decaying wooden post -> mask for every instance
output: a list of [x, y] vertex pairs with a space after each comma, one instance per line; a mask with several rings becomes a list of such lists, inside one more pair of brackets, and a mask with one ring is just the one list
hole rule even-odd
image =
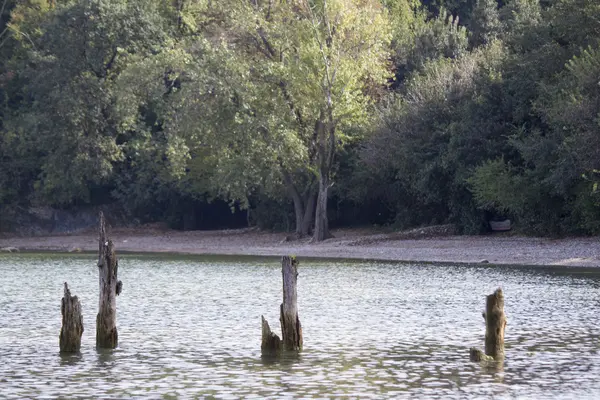
[[61, 353], [74, 353], [79, 352], [81, 344], [81, 338], [84, 331], [83, 320], [81, 312], [81, 305], [76, 295], [72, 297], [66, 281], [64, 284], [64, 295], [61, 301], [62, 327], [60, 333], [60, 341], [59, 339]]
[[99, 276], [99, 310], [96, 323], [96, 346], [99, 348], [115, 348], [118, 343], [118, 336], [116, 324], [116, 296], [120, 294], [122, 287], [122, 282], [117, 280], [118, 268], [118, 262], [113, 244], [111, 240], [107, 238], [104, 217], [102, 212], [100, 212], [99, 243], [99, 258], [98, 262]]
[[493, 294], [487, 296], [486, 307], [486, 313], [485, 317], [486, 323], [485, 353], [497, 360], [503, 358], [504, 358], [504, 334], [507, 321], [504, 311], [504, 298], [502, 289], [498, 288]]
[[302, 328], [298, 317], [297, 296], [297, 280], [298, 274], [297, 270], [298, 262], [295, 257], [283, 256], [282, 261], [283, 295], [283, 302], [280, 309], [280, 318], [282, 333], [283, 348], [287, 351], [300, 351], [303, 345]]
[[280, 307], [280, 319], [282, 334], [282, 340], [271, 331], [267, 321], [262, 316], [262, 341], [261, 350], [264, 355], [278, 354], [282, 351], [290, 351], [297, 352], [301, 350], [303, 343], [302, 328], [298, 317], [297, 296], [297, 273], [298, 260], [294, 257], [283, 256], [282, 261], [283, 295], [283, 302]]
[[280, 355], [282, 348], [282, 342], [280, 338], [276, 334], [272, 332], [266, 319], [261, 315], [262, 323], [262, 338], [261, 351], [263, 355], [269, 356]]
[[486, 303], [486, 311], [483, 315], [486, 323], [485, 348], [485, 355], [481, 350], [472, 348], [470, 350], [470, 359], [473, 361], [479, 361], [492, 360], [501, 361], [504, 357], [504, 334], [507, 321], [504, 311], [504, 297], [501, 287], [492, 294], [487, 296]]

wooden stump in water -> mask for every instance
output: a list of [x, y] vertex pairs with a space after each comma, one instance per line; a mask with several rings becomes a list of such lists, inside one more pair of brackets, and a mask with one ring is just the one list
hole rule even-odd
[[490, 356], [497, 360], [503, 358], [504, 358], [504, 334], [507, 321], [504, 312], [504, 298], [502, 289], [498, 288], [493, 294], [487, 296], [486, 307], [486, 312], [485, 316], [486, 324], [485, 351], [486, 355]]
[[99, 348], [115, 348], [118, 343], [118, 334], [116, 324], [116, 296], [120, 294], [122, 287], [122, 282], [117, 280], [118, 268], [118, 262], [113, 244], [111, 240], [107, 238], [103, 213], [100, 211], [99, 244], [99, 258], [98, 262], [99, 276], [99, 310], [96, 323], [96, 346]]
[[81, 338], [84, 331], [83, 320], [81, 312], [81, 305], [76, 295], [72, 297], [66, 281], [64, 284], [64, 295], [61, 301], [62, 327], [61, 328], [59, 341], [61, 353], [74, 353], [79, 352], [81, 344]]
[[298, 274], [297, 270], [298, 262], [295, 257], [283, 256], [282, 261], [283, 293], [283, 302], [280, 309], [280, 318], [282, 333], [283, 348], [287, 351], [301, 351], [303, 343], [302, 328], [298, 317], [297, 296], [297, 278]]
[[485, 354], [480, 350], [472, 348], [470, 351], [470, 359], [473, 361], [492, 360], [501, 361], [504, 357], [504, 334], [507, 321], [504, 311], [504, 298], [502, 289], [498, 288], [493, 294], [487, 296], [486, 303], [486, 311], [483, 315], [486, 323], [485, 348]]
[[264, 356], [273, 356], [281, 354], [282, 346], [282, 341], [276, 334], [272, 332], [268, 323], [264, 316], [261, 316], [262, 322], [262, 338], [261, 351]]
[[494, 358], [489, 356], [485, 354], [482, 350], [474, 348], [470, 348], [470, 360], [475, 362], [484, 361], [494, 361]]
[[297, 278], [298, 274], [297, 270], [298, 262], [296, 258], [286, 256], [282, 258], [283, 302], [280, 307], [280, 320], [282, 332], [282, 339], [272, 332], [266, 319], [262, 316], [262, 342], [261, 349], [263, 355], [274, 355], [282, 353], [284, 351], [297, 352], [301, 350], [303, 342], [302, 329], [298, 316], [297, 297]]

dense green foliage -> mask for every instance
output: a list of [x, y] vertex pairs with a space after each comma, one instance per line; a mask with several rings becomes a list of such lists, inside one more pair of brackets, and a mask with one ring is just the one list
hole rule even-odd
[[399, 227], [452, 222], [468, 234], [484, 231], [490, 218], [510, 217], [521, 231], [539, 234], [600, 234], [600, 5], [594, 0], [308, 0], [285, 2], [224, 0], [216, 3], [197, 0], [0, 0], [0, 207], [44, 205], [65, 208], [112, 203], [140, 220], [166, 220], [188, 228], [203, 228], [195, 213], [215, 201], [227, 203], [232, 211], [248, 209], [250, 219], [260, 226], [294, 230], [300, 236], [312, 233], [318, 241], [327, 237], [329, 223], [350, 225], [368, 223], [393, 224]]

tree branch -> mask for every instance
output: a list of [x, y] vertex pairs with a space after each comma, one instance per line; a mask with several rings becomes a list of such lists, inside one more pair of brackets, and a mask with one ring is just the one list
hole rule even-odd
[[6, 5], [8, 1], [9, 0], [4, 0], [3, 5], [2, 3], [2, 7], [0, 7], [0, 17], [1, 19], [4, 12]]
[[118, 55], [118, 49], [116, 46], [113, 50], [113, 53], [110, 59], [105, 65], [105, 76], [109, 75], [108, 74], [108, 72], [112, 67]]
[[275, 58], [275, 51], [269, 42], [262, 27], [258, 26], [257, 31], [265, 47], [269, 53], [272, 59]]
[[[35, 45], [35, 44], [28, 34], [27, 34], [16, 29], [12, 28], [11, 31], [13, 31], [21, 35], [27, 39], [31, 44], [34, 49], [37, 50], [37, 48]], [[7, 38], [8, 40], [8, 37]]]
[[319, 46], [320, 52], [324, 63], [326, 79], [329, 87], [331, 87], [331, 82], [329, 74], [329, 65], [327, 57], [325, 53], [323, 44], [321, 40], [320, 41], [318, 26], [319, 24], [315, 21], [315, 17], [314, 13], [310, 7], [311, 17], [311, 24], [313, 28], [314, 37], [317, 42]]
[[299, 125], [303, 128], [305, 128], [305, 124], [302, 115], [301, 111], [297, 108], [296, 108], [294, 103], [287, 89], [287, 85], [285, 81], [281, 80], [279, 83], [279, 86], [281, 89], [288, 106], [294, 115]]
[[[10, 36], [8, 36], [0, 42], [0, 48], [4, 47], [3, 46]], [[3, 35], [0, 35], [0, 39], [2, 36]]]

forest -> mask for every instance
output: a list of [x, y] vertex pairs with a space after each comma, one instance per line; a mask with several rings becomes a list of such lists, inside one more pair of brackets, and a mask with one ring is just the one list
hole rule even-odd
[[597, 235], [600, 231], [600, 4], [597, 0], [161, 0], [0, 0], [0, 213], [36, 206], [70, 209], [110, 204], [140, 222], [164, 221], [174, 228], [205, 229], [197, 214], [211, 214], [229, 228], [248, 223], [264, 229], [288, 230], [318, 241], [328, 238], [330, 226], [386, 225], [401, 229], [432, 224], [453, 224], [465, 235], [486, 232], [490, 218], [510, 218], [517, 230], [530, 235]]

